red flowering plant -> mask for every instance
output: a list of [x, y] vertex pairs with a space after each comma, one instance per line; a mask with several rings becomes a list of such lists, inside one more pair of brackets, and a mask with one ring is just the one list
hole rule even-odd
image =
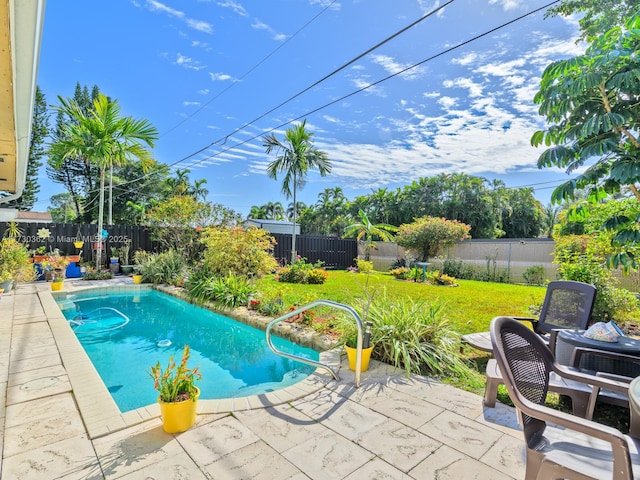
[[152, 366], [149, 374], [154, 380], [154, 389], [158, 391], [160, 400], [167, 403], [171, 403], [178, 402], [190, 399], [194, 402], [198, 395], [198, 389], [195, 385], [195, 381], [201, 379], [201, 374], [198, 367], [192, 368], [187, 368], [187, 363], [190, 357], [190, 348], [185, 344], [183, 352], [181, 363], [177, 366], [173, 356], [170, 357], [167, 367], [164, 371], [159, 362], [154, 366]]

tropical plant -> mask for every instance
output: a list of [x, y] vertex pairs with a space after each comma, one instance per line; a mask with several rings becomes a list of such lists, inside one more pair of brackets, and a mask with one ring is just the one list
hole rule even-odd
[[356, 308], [362, 319], [373, 323], [371, 342], [374, 346], [373, 357], [381, 361], [405, 370], [408, 378], [412, 373], [434, 375], [451, 375], [464, 378], [471, 376], [471, 371], [460, 356], [459, 336], [451, 327], [444, 315], [442, 304], [421, 299], [407, 298], [391, 298], [386, 291], [368, 295]]
[[427, 262], [430, 257], [434, 257], [439, 250], [447, 246], [453, 245], [456, 241], [468, 238], [471, 227], [455, 220], [448, 220], [444, 218], [428, 217], [417, 218], [413, 223], [401, 225], [396, 236], [396, 241], [399, 245], [408, 249], [416, 254], [420, 258], [422, 262]]
[[[325, 176], [331, 172], [331, 163], [325, 153], [313, 147], [311, 140], [312, 134], [306, 130], [306, 119], [302, 123], [287, 129], [283, 143], [273, 134], [263, 137], [263, 145], [266, 149], [266, 153], [270, 154], [275, 150], [277, 157], [267, 167], [267, 177], [277, 180], [279, 174], [284, 174], [282, 181], [282, 192], [287, 199], [292, 198], [293, 204], [297, 204], [297, 190], [303, 188], [306, 182], [306, 177], [310, 169], [317, 168], [321, 176]], [[292, 220], [292, 241], [291, 264], [296, 262], [296, 229], [297, 209], [294, 209]]]
[[361, 241], [364, 237], [365, 249], [365, 261], [370, 261], [370, 249], [375, 245], [373, 242], [373, 238], [377, 237], [384, 241], [393, 241], [394, 238], [393, 233], [398, 231], [398, 227], [392, 225], [380, 223], [376, 224], [372, 223], [364, 211], [361, 208], [358, 213], [360, 217], [361, 222], [350, 225], [346, 227], [344, 234], [345, 237], [355, 236], [357, 241]]
[[184, 346], [181, 362], [178, 366], [171, 355], [167, 367], [163, 370], [159, 361], [156, 365], [151, 367], [149, 374], [154, 381], [154, 389], [158, 391], [160, 400], [164, 402], [171, 403], [187, 400], [195, 401], [197, 397], [197, 389], [195, 382], [202, 377], [198, 367], [192, 368], [187, 368], [187, 363], [190, 357], [190, 349], [188, 345]]
[[[97, 230], [99, 236], [103, 229], [105, 174], [108, 169], [131, 162], [136, 158], [144, 164], [152, 161], [151, 153], [143, 145], [153, 146], [158, 136], [157, 130], [147, 120], [136, 120], [131, 117], [121, 117], [119, 104], [100, 93], [94, 100], [92, 108], [88, 114], [73, 100], [66, 100], [59, 96], [60, 105], [59, 110], [74, 121], [63, 125], [61, 134], [54, 143], [50, 145], [48, 153], [50, 159], [57, 168], [62, 167], [68, 158], [83, 158], [87, 163], [96, 165], [100, 173], [100, 184], [99, 207]], [[96, 250], [96, 268], [100, 270], [102, 262], [102, 248]]]
[[266, 230], [255, 228], [244, 229], [240, 227], [232, 228], [209, 228], [202, 231], [202, 243], [205, 247], [202, 258], [202, 264], [214, 275], [223, 277], [229, 275], [248, 277], [259, 277], [276, 270], [277, 262], [272, 256], [275, 240]]
[[211, 301], [223, 308], [228, 309], [232, 309], [242, 306], [248, 305], [249, 299], [255, 292], [255, 287], [245, 278], [234, 275], [230, 275], [226, 277], [217, 277], [205, 268], [194, 270], [185, 284], [190, 300], [201, 304], [207, 301]]
[[322, 268], [323, 262], [319, 261], [314, 264], [308, 263], [306, 258], [298, 256], [297, 261], [294, 263], [279, 269], [276, 274], [276, 280], [280, 282], [306, 284], [323, 284], [328, 277], [328, 273]]
[[11, 279], [17, 282], [28, 281], [35, 279], [35, 271], [30, 260], [30, 254], [27, 248], [13, 237], [5, 237], [0, 242], [0, 283]]
[[160, 253], [151, 253], [140, 250], [136, 251], [134, 255], [135, 271], [142, 276], [142, 281], [145, 283], [161, 284], [182, 285], [187, 272], [187, 267], [186, 260], [181, 253], [171, 249]]
[[[545, 69], [534, 101], [540, 106], [539, 113], [546, 117], [549, 127], [533, 134], [531, 141], [532, 145], [549, 147], [538, 158], [538, 168], [559, 167], [570, 173], [581, 172], [575, 177], [556, 188], [552, 195], [552, 202], [557, 203], [575, 198], [576, 190], [586, 189], [588, 202], [596, 203], [627, 186], [636, 201], [640, 201], [637, 184], [640, 180], [638, 161], [640, 154], [640, 141], [638, 137], [637, 120], [640, 116], [638, 81], [640, 77], [640, 59], [637, 54], [640, 49], [640, 15], [634, 15], [626, 24], [626, 28], [616, 27], [594, 39], [583, 55], [552, 63]], [[621, 265], [627, 272], [638, 267], [637, 257], [628, 249], [640, 243], [640, 216], [613, 215], [605, 221], [603, 227], [614, 232], [612, 243], [616, 250], [608, 259], [609, 266], [616, 267]], [[585, 169], [586, 162], [594, 162]]]

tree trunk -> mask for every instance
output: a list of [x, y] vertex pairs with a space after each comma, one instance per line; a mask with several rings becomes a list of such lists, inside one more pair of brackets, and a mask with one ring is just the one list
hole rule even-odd
[[297, 216], [296, 201], [297, 185], [295, 172], [294, 171], [293, 180], [293, 203], [294, 207], [293, 216], [292, 239], [291, 264], [297, 262], [296, 241], [296, 221]]
[[104, 195], [105, 175], [105, 171], [102, 167], [100, 174], [100, 184], [99, 207], [98, 222], [97, 226], [98, 230], [97, 235], [96, 266], [97, 271], [101, 271], [102, 253], [102, 243], [103, 245], [102, 236], [103, 225], [104, 203]]

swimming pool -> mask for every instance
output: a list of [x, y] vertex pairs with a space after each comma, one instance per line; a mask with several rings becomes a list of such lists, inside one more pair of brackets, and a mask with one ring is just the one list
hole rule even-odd
[[[147, 372], [158, 360], [165, 368], [171, 354], [179, 361], [184, 344], [191, 346], [190, 367], [199, 366], [203, 376], [197, 384], [201, 390], [201, 399], [215, 399], [254, 395], [280, 389], [301, 381], [313, 372], [314, 368], [273, 354], [266, 344], [265, 333], [260, 330], [154, 290], [137, 290], [133, 291], [86, 291], [56, 297], [56, 301], [121, 411], [136, 409], [157, 402], [157, 393]], [[319, 360], [319, 352], [274, 336], [273, 342], [279, 350], [315, 360]]]

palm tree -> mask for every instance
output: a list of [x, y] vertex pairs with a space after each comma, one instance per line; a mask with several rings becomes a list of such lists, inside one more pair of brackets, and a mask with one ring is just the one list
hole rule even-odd
[[286, 214], [287, 218], [292, 218], [295, 216], [299, 216], [300, 212], [301, 212], [307, 208], [307, 206], [304, 202], [298, 201], [295, 205], [295, 213], [294, 210], [294, 206], [293, 202], [290, 202], [286, 210]]
[[97, 270], [101, 268], [102, 238], [104, 207], [105, 172], [114, 166], [121, 166], [137, 159], [144, 165], [152, 161], [151, 153], [143, 144], [153, 147], [155, 141], [158, 137], [157, 129], [146, 120], [136, 120], [131, 117], [121, 117], [119, 104], [100, 93], [94, 101], [92, 109], [86, 114], [74, 100], [66, 100], [59, 96], [60, 105], [59, 110], [67, 114], [72, 121], [64, 125], [60, 138], [49, 147], [49, 156], [58, 167], [68, 158], [83, 158], [87, 164], [95, 164], [100, 170], [100, 190], [98, 226]]
[[[273, 134], [263, 137], [263, 145], [269, 155], [274, 149], [278, 157], [267, 166], [267, 175], [276, 181], [279, 173], [285, 173], [282, 182], [282, 192], [287, 199], [292, 198], [295, 206], [297, 189], [302, 189], [306, 182], [306, 176], [311, 168], [317, 168], [321, 176], [325, 176], [331, 172], [331, 163], [325, 153], [313, 147], [311, 140], [312, 134], [305, 129], [306, 119], [301, 123], [286, 130], [284, 142], [279, 141]], [[297, 257], [296, 246], [296, 210], [294, 209], [292, 223], [292, 242], [291, 263], [295, 262]]]
[[372, 224], [364, 211], [360, 208], [359, 215], [361, 219], [361, 223], [355, 223], [346, 227], [344, 237], [356, 235], [357, 241], [361, 241], [364, 236], [365, 240], [365, 260], [370, 261], [370, 249], [373, 245], [372, 241], [374, 237], [378, 237], [383, 241], [392, 241], [394, 237], [392, 232], [397, 232], [398, 228], [392, 225], [382, 223], [380, 224]]
[[249, 215], [248, 213], [248, 218], [255, 219], [266, 219], [266, 212], [265, 207], [264, 205], [260, 206], [253, 205], [250, 210]]

